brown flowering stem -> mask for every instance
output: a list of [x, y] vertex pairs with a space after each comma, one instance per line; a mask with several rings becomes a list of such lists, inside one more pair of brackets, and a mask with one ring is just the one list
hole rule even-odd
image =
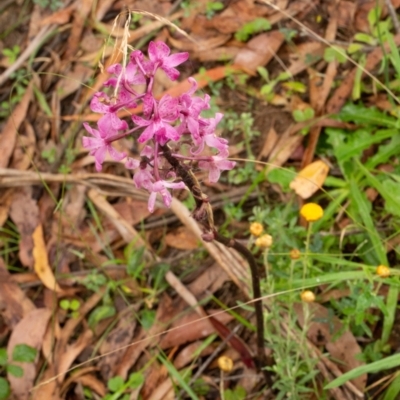
[[254, 304], [256, 319], [257, 347], [257, 356], [256, 358], [257, 368], [262, 371], [268, 384], [272, 384], [270, 375], [268, 373], [263, 367], [265, 368], [268, 364], [267, 358], [265, 354], [264, 341], [264, 321], [261, 294], [259, 270], [254, 257], [250, 250], [239, 242], [234, 239], [230, 239], [216, 232], [214, 234], [215, 240], [226, 246], [234, 249], [242, 255], [247, 261], [250, 267], [251, 273]]
[[213, 216], [213, 211], [209, 202], [208, 196], [203, 193], [199, 184], [196, 178], [188, 166], [181, 163], [172, 153], [169, 147], [165, 145], [160, 147], [166, 159], [194, 196], [196, 207], [191, 216], [202, 225], [204, 230], [203, 239], [209, 241], [215, 240], [229, 248], [232, 248], [239, 252], [247, 261], [250, 267], [251, 273], [253, 294], [256, 319], [257, 349], [257, 355], [255, 359], [257, 369], [262, 371], [266, 380], [267, 384], [272, 385], [272, 381], [268, 372], [264, 369], [268, 364], [264, 346], [264, 322], [260, 283], [260, 277], [258, 267], [254, 257], [249, 249], [234, 239], [230, 239], [218, 233], [214, 225]]

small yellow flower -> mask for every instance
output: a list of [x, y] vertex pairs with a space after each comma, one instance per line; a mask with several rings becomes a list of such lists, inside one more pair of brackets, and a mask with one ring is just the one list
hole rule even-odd
[[390, 276], [390, 270], [387, 266], [383, 265], [379, 265], [376, 270], [376, 274], [382, 278], [386, 278]]
[[322, 207], [315, 203], [307, 203], [301, 207], [300, 212], [301, 216], [304, 217], [307, 222], [313, 222], [319, 220], [323, 215], [323, 211]]
[[267, 248], [271, 247], [273, 243], [273, 237], [267, 234], [265, 234], [257, 238], [255, 242], [256, 246], [263, 248]]
[[233, 367], [233, 363], [232, 359], [226, 356], [222, 356], [218, 358], [217, 362], [220, 369], [221, 370], [225, 372], [229, 372], [232, 371]]
[[301, 296], [301, 300], [304, 302], [310, 303], [315, 301], [315, 295], [312, 291], [308, 290], [306, 290], [302, 292], [300, 296]]
[[252, 222], [250, 226], [250, 232], [253, 236], [257, 237], [261, 235], [264, 229], [262, 224], [258, 222]]
[[292, 249], [290, 252], [290, 257], [292, 260], [296, 260], [300, 258], [301, 254], [301, 252], [297, 249]]

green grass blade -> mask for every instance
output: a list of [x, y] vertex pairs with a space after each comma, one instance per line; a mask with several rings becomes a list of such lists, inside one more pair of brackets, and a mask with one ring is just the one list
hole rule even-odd
[[177, 370], [164, 356], [161, 355], [157, 358], [161, 361], [168, 371], [172, 378], [174, 378], [181, 388], [185, 390], [187, 394], [191, 397], [192, 400], [199, 400], [199, 398], [198, 397], [185, 381], [181, 374]]
[[370, 172], [367, 168], [366, 169], [359, 160], [356, 160], [357, 166], [363, 173], [367, 179], [368, 183], [378, 191], [381, 196], [385, 199], [386, 203], [386, 208], [390, 210], [395, 216], [400, 216], [400, 210], [398, 206], [400, 200], [396, 197], [396, 193], [392, 191], [387, 189], [387, 187], [383, 184], [373, 175]]
[[395, 400], [400, 398], [400, 374], [396, 376], [396, 377], [391, 383], [387, 390], [386, 391], [383, 400]]
[[366, 365], [364, 365], [356, 368], [344, 374], [327, 385], [325, 386], [325, 390], [334, 388], [339, 386], [350, 380], [354, 379], [364, 374], [372, 373], [376, 373], [385, 370], [398, 367], [400, 366], [400, 354], [396, 354]]
[[379, 235], [377, 231], [373, 220], [371, 214], [371, 205], [367, 199], [364, 193], [362, 193], [357, 183], [354, 179], [350, 179], [350, 196], [352, 200], [354, 206], [358, 211], [362, 223], [365, 227], [371, 242], [374, 251], [380, 264], [388, 265], [385, 248]]

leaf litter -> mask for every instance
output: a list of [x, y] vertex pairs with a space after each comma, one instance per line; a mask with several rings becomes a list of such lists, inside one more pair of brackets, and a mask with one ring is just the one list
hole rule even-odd
[[[249, 395], [261, 389], [252, 366], [255, 344], [254, 335], [232, 333], [236, 318], [211, 301], [213, 295], [226, 299], [227, 307], [235, 307], [236, 314], [244, 312], [236, 304], [251, 298], [247, 265], [240, 255], [217, 244], [204, 242], [187, 206], [174, 198], [171, 211], [160, 208], [150, 219], [143, 194], [134, 189], [129, 176], [110, 158], [104, 174], [93, 174], [93, 159], [84, 156], [79, 139], [82, 134], [81, 121], [97, 121], [99, 116], [90, 112], [87, 102], [109, 76], [96, 65], [108, 66], [121, 60], [123, 55], [116, 43], [127, 33], [122, 24], [115, 26], [115, 15], [126, 12], [120, 2], [109, 2], [77, 1], [49, 1], [50, 7], [42, 7], [39, 2], [8, 2], [2, 10], [7, 16], [23, 3], [28, 3], [22, 12], [30, 22], [28, 30], [7, 26], [14, 35], [1, 35], [0, 50], [21, 46], [14, 62], [3, 64], [0, 71], [1, 97], [12, 111], [0, 121], [0, 221], [5, 244], [0, 244], [0, 323], [6, 327], [0, 346], [7, 347], [10, 358], [16, 344], [26, 344], [39, 351], [33, 363], [22, 363], [23, 377], [6, 374], [15, 398], [54, 399], [82, 398], [85, 387], [104, 398], [109, 379], [119, 375], [125, 382], [133, 371], [144, 371], [144, 385], [132, 391], [132, 398], [174, 398], [176, 379], [165, 366], [170, 361], [181, 374], [195, 371], [218, 346], [204, 341], [214, 334], [242, 373], [254, 377], [226, 383], [231, 390], [242, 383]], [[268, 162], [267, 173], [282, 166], [296, 165], [299, 173], [290, 185], [302, 200], [310, 197], [324, 185], [329, 166], [316, 156], [322, 130], [328, 126], [349, 126], [344, 122], [328, 118], [340, 111], [352, 94], [359, 67], [323, 59], [327, 44], [351, 39], [349, 27], [370, 34], [369, 14], [375, 2], [338, 1], [336, 7], [318, 2], [312, 7], [305, 1], [265, 1], [221, 2], [223, 11], [214, 10], [208, 1], [203, 0], [178, 11], [179, 2], [142, 1], [126, 38], [129, 46], [139, 47], [151, 39], [165, 39], [175, 51], [191, 51], [191, 64], [183, 75], [196, 77], [200, 89], [213, 91], [223, 79], [239, 85], [240, 79], [247, 80], [247, 86], [225, 90], [228, 94], [218, 96], [218, 104], [222, 109], [232, 103], [236, 114], [243, 112], [237, 96], [246, 96], [245, 104], [252, 97], [254, 114], [270, 109], [272, 114], [283, 113], [286, 117], [272, 123], [269, 130], [260, 122], [260, 145], [255, 151], [260, 161]], [[361, 350], [355, 336], [335, 318], [336, 338], [328, 323], [314, 321], [307, 328], [307, 348], [322, 361], [317, 365], [327, 381], [361, 364], [356, 355]], [[259, 69], [268, 67], [270, 81], [282, 71], [300, 79], [310, 93], [308, 99], [277, 81], [268, 105], [260, 93]], [[359, 398], [366, 385], [366, 376], [362, 376], [351, 384], [329, 392], [333, 399]], [[373, 74], [390, 46], [386, 44], [368, 51], [362, 73]], [[159, 95], [179, 96], [190, 89], [186, 79], [169, 87], [160, 79], [156, 82]], [[237, 34], [262, 16], [272, 26], [268, 32], [251, 32], [249, 40], [240, 41]], [[209, 398], [218, 398], [216, 366], [211, 365], [202, 372], [201, 378], [210, 384]], [[295, 46], [285, 35], [298, 28], [297, 21], [316, 34], [305, 35]], [[316, 115], [309, 121], [296, 121], [291, 117], [294, 110], [303, 110], [312, 107]], [[21, 68], [34, 75], [27, 86], [14, 74]], [[387, 96], [369, 99], [383, 109], [391, 108]], [[190, 282], [181, 271], [194, 268], [204, 270]], [[326, 308], [314, 303], [315, 318], [328, 319]], [[91, 325], [96, 309], [112, 311]], [[61, 299], [79, 305], [78, 309], [60, 309]], [[292, 327], [282, 321], [282, 334], [293, 339]], [[205, 267], [200, 248], [216, 262]], [[8, 244], [13, 233], [19, 238], [17, 250]], [[166, 264], [171, 265], [161, 281], [157, 272]], [[120, 117], [142, 112], [138, 109], [123, 110]], [[305, 309], [296, 304], [300, 327]], [[320, 346], [330, 353], [332, 360], [322, 356]], [[376, 190], [368, 202], [374, 203], [380, 191]], [[210, 186], [212, 201], [219, 188]], [[144, 248], [143, 257], [135, 259], [134, 254]], [[392, 36], [396, 47], [400, 42], [399, 34]], [[400, 1], [391, 1], [393, 9], [400, 7]], [[265, 391], [266, 398], [274, 398], [273, 391]], [[302, 130], [310, 128], [307, 142]], [[241, 295], [232, 298], [235, 286]], [[269, 299], [265, 301], [266, 312], [271, 305]], [[140, 151], [127, 144], [132, 153]]]

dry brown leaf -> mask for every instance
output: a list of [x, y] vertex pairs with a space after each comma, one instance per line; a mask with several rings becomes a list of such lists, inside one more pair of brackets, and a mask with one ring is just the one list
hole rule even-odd
[[171, 247], [183, 250], [190, 250], [195, 249], [199, 247], [199, 242], [197, 238], [188, 228], [184, 227], [180, 227], [170, 232], [166, 235], [165, 240], [166, 244]]
[[135, 245], [138, 249], [144, 246], [147, 247], [146, 243], [144, 241], [135, 229], [123, 218], [119, 214], [111, 204], [107, 201], [105, 197], [99, 194], [99, 192], [94, 189], [88, 191], [88, 196], [93, 203], [107, 216], [116, 228], [126, 243], [130, 243], [131, 241], [135, 241]]
[[[207, 356], [213, 353], [215, 349], [215, 346], [210, 345], [203, 349], [204, 342], [200, 340], [189, 344], [182, 349], [177, 355], [174, 360], [174, 365], [177, 370], [181, 369], [193, 361], [197, 357], [202, 357]], [[198, 350], [202, 349], [199, 354]]]
[[175, 397], [175, 393], [173, 383], [170, 377], [168, 377], [167, 379], [160, 384], [155, 389], [151, 395], [149, 396], [147, 400], [173, 400], [177, 397]]
[[296, 46], [296, 53], [291, 55], [292, 62], [287, 70], [293, 77], [306, 69], [315, 63], [320, 60], [324, 53], [325, 45], [320, 42], [315, 42], [307, 41]]
[[13, 197], [13, 189], [6, 189], [5, 191], [4, 189], [0, 195], [0, 227], [4, 227], [3, 226], [6, 221], [7, 220], [12, 201]]
[[[115, 375], [115, 371], [121, 360], [124, 354], [124, 350], [112, 352], [126, 346], [131, 342], [134, 330], [136, 326], [137, 319], [131, 317], [131, 314], [126, 315], [126, 312], [125, 315], [121, 315], [120, 319], [114, 329], [110, 332], [102, 343], [99, 350], [101, 354], [105, 354], [105, 355], [100, 361], [98, 365], [100, 369], [103, 378], [107, 381]], [[106, 354], [111, 352], [111, 354]]]
[[49, 289], [57, 292], [58, 293], [62, 293], [62, 290], [56, 281], [54, 274], [50, 266], [47, 253], [46, 245], [44, 241], [43, 228], [40, 223], [35, 230], [33, 234], [33, 240], [34, 246], [33, 251], [34, 265], [34, 269], [39, 278], [45, 286]]
[[19, 247], [19, 257], [22, 264], [27, 267], [33, 268], [34, 261], [33, 258], [33, 240], [32, 235], [39, 223], [39, 210], [36, 201], [31, 197], [32, 187], [23, 187], [25, 188], [14, 191], [10, 212], [10, 217], [17, 227], [21, 237]]
[[32, 87], [33, 83], [30, 83], [23, 96], [21, 100], [20, 100], [8, 119], [0, 135], [0, 147], [1, 151], [0, 164], [0, 168], [5, 168], [8, 164], [13, 152], [16, 143], [18, 131], [19, 127], [26, 117], [27, 110], [32, 97]]
[[[177, 346], [203, 338], [215, 332], [215, 330], [208, 318], [200, 319], [197, 313], [192, 312], [174, 321], [172, 327], [175, 328], [184, 325], [182, 328], [175, 329], [167, 333], [160, 342], [160, 348], [165, 349]], [[212, 310], [207, 313], [213, 316], [221, 323], [225, 325], [234, 318], [226, 312], [221, 313], [219, 310]]]
[[20, 288], [18, 284], [14, 282], [6, 267], [2, 258], [0, 258], [0, 312], [5, 322], [10, 328], [14, 328], [19, 322], [19, 321], [36, 308], [30, 299], [26, 297], [25, 293]]
[[[49, 309], [42, 308], [32, 310], [15, 326], [13, 330], [7, 346], [7, 349], [9, 360], [12, 360], [12, 354], [16, 345], [23, 344], [30, 346], [38, 350], [40, 349], [47, 326], [52, 313]], [[12, 363], [22, 368], [24, 372], [22, 377], [18, 378], [9, 373], [7, 373], [13, 395], [16, 400], [28, 400], [30, 396], [30, 392], [36, 375], [36, 365], [38, 358], [32, 363], [26, 363], [14, 362]]]
[[140, 392], [142, 399], [148, 399], [151, 395], [151, 394], [157, 386], [166, 379], [168, 375], [168, 371], [165, 366], [161, 364], [155, 359], [151, 364], [150, 368], [145, 371], [145, 380]]
[[321, 189], [325, 181], [329, 171], [329, 166], [321, 160], [319, 160], [310, 164], [300, 171], [294, 179], [290, 184], [290, 188], [294, 190], [302, 199], [307, 199], [320, 189]]
[[107, 392], [107, 389], [104, 383], [91, 374], [88, 374], [77, 377], [75, 381], [83, 385], [84, 386], [89, 388], [95, 392], [102, 398], [104, 398]]
[[72, 5], [55, 12], [49, 16], [42, 19], [40, 23], [41, 26], [51, 24], [62, 25], [66, 24], [69, 20], [73, 11], [75, 10], [75, 5]]
[[[365, 364], [357, 358], [362, 352], [360, 347], [351, 332], [347, 330], [338, 336], [338, 333], [342, 331], [342, 324], [338, 317], [329, 314], [328, 309], [317, 303], [311, 303], [306, 305], [309, 306], [313, 317], [312, 322], [309, 322], [307, 336], [316, 346], [324, 346], [329, 352], [332, 358], [341, 361], [336, 364], [344, 373]], [[350, 381], [360, 390], [364, 391], [367, 379], [367, 374], [364, 374]], [[300, 326], [304, 326], [304, 317], [303, 308], [304, 304], [296, 303], [294, 306]], [[314, 322], [318, 320], [327, 322]]]
[[56, 89], [60, 100], [64, 99], [79, 89], [87, 80], [93, 73], [93, 69], [86, 66], [81, 63], [77, 63], [72, 70], [68, 72], [68, 75], [62, 78], [57, 82]]
[[234, 60], [235, 64], [240, 66], [244, 70], [252, 74], [256, 73], [258, 67], [267, 65], [274, 56], [284, 41], [284, 36], [280, 31], [276, 30], [258, 35], [250, 40], [245, 47], [240, 50]]
[[279, 138], [279, 137], [275, 130], [273, 126], [271, 126], [265, 137], [263, 146], [257, 157], [257, 160], [268, 157], [272, 151], [276, 144]]
[[292, 127], [289, 127], [280, 137], [278, 142], [269, 156], [267, 161], [272, 165], [269, 165], [267, 169], [267, 173], [273, 169], [283, 165], [291, 156], [295, 150], [299, 147], [304, 138], [304, 135], [298, 134], [292, 135]]
[[57, 400], [63, 400], [60, 396], [59, 391], [60, 387], [55, 379], [48, 382], [47, 381], [54, 377], [56, 373], [55, 366], [54, 364], [51, 364], [41, 377], [39, 384], [45, 382], [46, 384], [39, 386], [35, 387], [32, 391], [30, 400], [42, 400], [46, 399]]
[[219, 47], [226, 43], [230, 39], [231, 35], [221, 34], [217, 34], [209, 38], [193, 41], [181, 39], [181, 40], [176, 39], [169, 35], [168, 38], [169, 42], [173, 45], [173, 47], [179, 50], [189, 51], [193, 52], [208, 51]]
[[347, 28], [354, 25], [354, 18], [357, 7], [357, 3], [350, 1], [345, 1], [343, 0], [335, 3], [328, 4], [328, 10], [331, 15], [336, 14], [337, 16], [338, 26], [342, 28]]
[[70, 58], [74, 58], [78, 50], [83, 30], [85, 25], [85, 21], [91, 10], [93, 4], [93, 0], [81, 0], [75, 3], [76, 10], [73, 14], [73, 18], [71, 30], [68, 36], [68, 40], [64, 57], [66, 61], [70, 62]]
[[232, 46], [226, 45], [228, 46], [222, 46], [215, 49], [211, 52], [208, 50], [198, 51], [193, 53], [193, 57], [197, 59], [202, 62], [211, 61], [228, 61], [233, 59], [237, 55], [241, 48]]
[[36, 138], [34, 130], [32, 126], [28, 120], [25, 120], [25, 134], [20, 134], [19, 139], [13, 153], [12, 161], [10, 167], [20, 170], [27, 170], [31, 164], [36, 150]]
[[148, 208], [147, 202], [139, 201], [129, 198], [125, 201], [114, 204], [113, 205], [114, 208], [118, 213], [124, 219], [132, 226], [134, 226], [138, 224], [148, 217], [151, 214]]
[[57, 380], [59, 383], [63, 382], [65, 374], [72, 364], [78, 355], [90, 344], [93, 337], [93, 333], [91, 329], [88, 329], [79, 335], [78, 339], [72, 344], [67, 346], [65, 350], [57, 360], [57, 365], [58, 375]]
[[[142, 329], [138, 337], [135, 337], [133, 343], [138, 340], [139, 343], [134, 344], [126, 349], [125, 353], [116, 371], [116, 375], [120, 376], [125, 380], [130, 369], [134, 365], [141, 354], [148, 346], [153, 347], [159, 344], [160, 336], [153, 337], [167, 329], [170, 322], [176, 315], [178, 311], [176, 309], [170, 297], [165, 294], [163, 294], [160, 299], [159, 306], [156, 313], [155, 322], [149, 330]], [[151, 338], [151, 340], [143, 340], [147, 338]]]
[[225, 282], [229, 280], [229, 277], [223, 269], [215, 262], [213, 265], [205, 269], [205, 271], [194, 280], [194, 281], [187, 285], [188, 289], [196, 298], [200, 300], [203, 296], [208, 296], [208, 293], [213, 293], [219, 289]]

